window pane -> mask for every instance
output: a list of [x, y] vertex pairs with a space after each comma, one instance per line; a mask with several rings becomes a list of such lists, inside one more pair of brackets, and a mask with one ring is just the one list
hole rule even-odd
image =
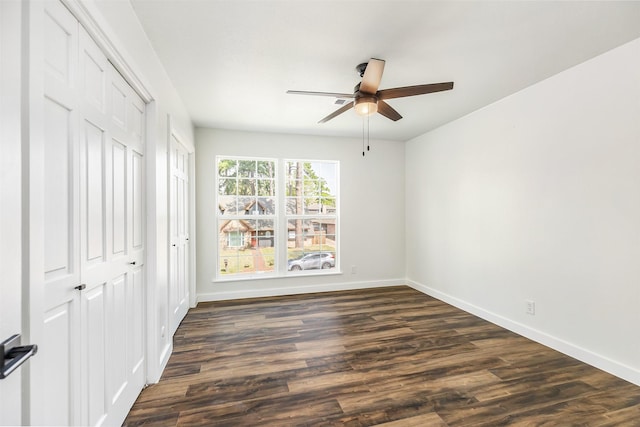
[[323, 262], [314, 263], [305, 258], [304, 262], [291, 262], [294, 260], [299, 260], [310, 254], [326, 253], [331, 255], [331, 261], [327, 260], [331, 267], [335, 267], [336, 245], [336, 234], [335, 219], [314, 218], [312, 219], [292, 219], [288, 221], [287, 238], [287, 248], [288, 270], [294, 270], [303, 269], [327, 268], [327, 264]]
[[244, 242], [244, 237], [242, 232], [238, 231], [230, 231], [228, 234], [228, 239], [227, 243], [229, 247], [242, 247]]
[[232, 220], [219, 220], [220, 242], [223, 248], [232, 247], [240, 247], [244, 246], [245, 240], [245, 235], [251, 231], [251, 227], [248, 221], [232, 219]]
[[251, 209], [255, 204], [255, 198], [253, 197], [239, 197], [238, 200], [238, 205], [239, 213], [242, 214], [251, 214]]
[[256, 180], [252, 179], [239, 179], [238, 182], [238, 195], [255, 195], [256, 193]]
[[237, 193], [237, 182], [235, 178], [231, 178], [233, 179], [220, 179], [219, 182], [219, 194], [222, 195], [236, 195]]
[[271, 198], [246, 198], [244, 197], [239, 199], [242, 206], [242, 213], [245, 215], [271, 215], [275, 214], [275, 199]]
[[305, 176], [304, 180], [303, 181], [303, 189], [305, 196], [315, 196], [319, 194], [319, 186], [318, 181], [309, 177]]
[[286, 197], [286, 213], [290, 215], [295, 215], [303, 213], [303, 201], [301, 197]]
[[[287, 200], [286, 213], [296, 215], [336, 215], [335, 202], [337, 191], [337, 176], [338, 166], [336, 162], [323, 162], [317, 161], [311, 162], [293, 161], [286, 161], [286, 192]], [[301, 200], [296, 199], [295, 203], [288, 197], [297, 197], [303, 196]]]
[[303, 193], [303, 183], [301, 180], [291, 179], [287, 181], [286, 188], [286, 196], [293, 196], [302, 195]]
[[300, 255], [289, 259], [287, 265], [288, 270], [293, 272], [305, 270], [330, 269], [336, 267], [335, 252], [314, 252]]
[[225, 275], [273, 271], [275, 267], [274, 228], [274, 220], [235, 220], [219, 220], [219, 262], [220, 274]]
[[335, 215], [336, 213], [336, 199], [334, 198], [321, 198], [321, 203], [323, 207], [322, 212], [323, 213], [331, 215]]
[[256, 177], [261, 178], [271, 178], [271, 179], [275, 178], [275, 162], [271, 161], [257, 161], [257, 172]]
[[256, 161], [252, 160], [239, 160], [238, 165], [239, 177], [255, 177], [256, 173]]
[[259, 197], [258, 199], [258, 203], [260, 208], [260, 214], [267, 215], [271, 215], [275, 214], [275, 206], [276, 202], [274, 198], [263, 197]]
[[274, 196], [275, 194], [275, 186], [273, 180], [262, 179], [257, 181], [257, 194], [260, 196]]
[[316, 215], [322, 213], [322, 207], [317, 198], [305, 198], [304, 201], [304, 214], [307, 215]]
[[233, 214], [237, 213], [237, 205], [236, 207], [237, 198], [234, 196], [220, 196], [218, 199], [218, 207], [220, 215], [226, 215]]
[[235, 177], [237, 173], [237, 161], [230, 159], [220, 159], [218, 163], [218, 172], [219, 176], [224, 177]]

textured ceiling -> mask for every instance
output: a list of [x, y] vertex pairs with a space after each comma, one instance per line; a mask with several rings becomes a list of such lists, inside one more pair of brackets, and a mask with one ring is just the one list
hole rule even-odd
[[370, 125], [371, 138], [404, 141], [426, 132], [640, 36], [640, 1], [550, 1], [304, 1], [130, 0], [140, 21], [196, 126], [260, 131], [360, 137], [364, 121], [351, 110], [324, 124], [316, 122], [336, 109], [335, 98], [285, 94], [287, 89], [338, 92], [351, 92], [360, 79], [354, 67], [372, 57], [387, 60], [380, 89], [453, 80], [456, 87], [451, 91], [388, 101], [404, 118], [395, 123], [379, 115], [371, 116]]

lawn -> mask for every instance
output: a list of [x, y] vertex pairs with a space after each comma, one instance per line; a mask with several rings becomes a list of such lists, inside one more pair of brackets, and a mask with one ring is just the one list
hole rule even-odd
[[[276, 256], [274, 247], [263, 247], [265, 248], [247, 249], [226, 249], [221, 252], [219, 266], [221, 274], [225, 275], [241, 273], [248, 273], [256, 271], [254, 260], [254, 255], [260, 253], [263, 258], [265, 269], [262, 271], [273, 271], [274, 269]], [[308, 245], [303, 248], [287, 248], [287, 260], [298, 258], [308, 253], [317, 252], [330, 252], [335, 253], [335, 247], [327, 245]]]

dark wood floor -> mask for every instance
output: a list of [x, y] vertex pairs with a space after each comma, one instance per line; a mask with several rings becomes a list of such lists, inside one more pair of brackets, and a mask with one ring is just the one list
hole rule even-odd
[[189, 313], [176, 333], [174, 352], [160, 382], [142, 392], [125, 422], [127, 426], [152, 425], [175, 426], [360, 426], [383, 425], [388, 427], [433, 426], [640, 426], [640, 388], [503, 329], [407, 287], [375, 289], [201, 304]]

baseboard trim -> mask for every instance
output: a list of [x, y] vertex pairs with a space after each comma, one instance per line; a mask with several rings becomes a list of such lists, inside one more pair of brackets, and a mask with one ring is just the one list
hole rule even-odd
[[481, 318], [532, 340], [623, 379], [640, 386], [640, 371], [629, 366], [618, 362], [566, 341], [507, 318], [469, 303], [458, 298], [413, 281], [405, 280], [407, 285], [421, 292]]
[[205, 302], [264, 297], [291, 295], [325, 292], [362, 289], [406, 285], [405, 279], [392, 279], [394, 280], [350, 282], [325, 284], [319, 284], [294, 287], [273, 287], [256, 289], [227, 291], [199, 294], [197, 296], [197, 302]]
[[159, 376], [155, 382], [159, 381], [161, 376], [165, 369], [173, 352], [173, 339], [171, 339], [169, 343], [164, 347], [161, 353], [159, 363]]

